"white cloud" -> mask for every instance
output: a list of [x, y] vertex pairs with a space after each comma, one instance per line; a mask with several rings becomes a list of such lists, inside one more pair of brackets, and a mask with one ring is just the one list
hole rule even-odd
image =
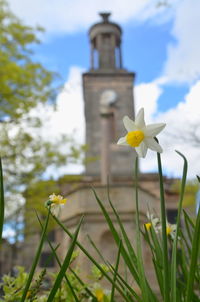
[[191, 2], [190, 0], [181, 0], [175, 10], [175, 16], [172, 30], [171, 35], [175, 38], [176, 42], [169, 44], [168, 49], [167, 60], [164, 66], [163, 73], [168, 77], [168, 81], [187, 82], [191, 82], [199, 79], [200, 73], [200, 37], [199, 33], [200, 21], [199, 15], [200, 7], [200, 1], [196, 0]]
[[52, 116], [49, 120], [46, 129], [51, 129], [50, 132], [53, 137], [55, 137], [60, 133], [67, 134], [71, 133], [75, 131], [76, 133], [76, 141], [83, 143], [83, 139], [85, 134], [84, 121], [84, 115], [83, 111], [84, 111], [83, 103], [82, 86], [81, 75], [83, 70], [77, 67], [71, 67], [68, 78], [61, 93], [58, 95], [56, 103], [56, 112], [52, 114]]
[[[30, 112], [31, 116], [36, 116], [40, 117], [43, 123], [43, 127], [39, 130], [40, 135], [49, 140], [55, 140], [58, 136], [63, 134], [70, 135], [74, 134], [75, 140], [81, 144], [84, 143], [85, 128], [84, 125], [84, 107], [82, 91], [82, 85], [81, 76], [83, 71], [81, 68], [73, 66], [70, 69], [68, 77], [64, 86], [60, 93], [58, 95], [56, 101], [56, 112], [51, 105], [47, 104], [43, 105], [41, 104]], [[37, 135], [37, 132], [34, 133]]]
[[[148, 92], [153, 91], [159, 91], [159, 87], [156, 90], [155, 83], [142, 84], [142, 92], [140, 98], [148, 94], [150, 102], [150, 108], [147, 107], [147, 117], [149, 111], [151, 115], [149, 118], [152, 122], [165, 122], [167, 126], [158, 138], [164, 150], [162, 155], [163, 161], [163, 168], [167, 175], [176, 177], [181, 175], [182, 171], [183, 161], [174, 150], [177, 150], [184, 154], [188, 160], [189, 165], [188, 172], [188, 177], [195, 178], [195, 175], [200, 174], [200, 168], [198, 164], [200, 153], [199, 146], [191, 143], [192, 136], [190, 135], [191, 127], [194, 126], [194, 131], [200, 140], [200, 116], [199, 111], [200, 81], [197, 81], [191, 88], [189, 92], [185, 97], [185, 101], [180, 103], [175, 107], [163, 113], [158, 113], [155, 115], [156, 102], [155, 95]], [[149, 151], [148, 157], [140, 162], [142, 172], [154, 171], [157, 170], [156, 155]], [[139, 103], [145, 102], [141, 100], [138, 99]], [[177, 139], [180, 134], [181, 140]]]
[[113, 20], [122, 23], [132, 20], [145, 20], [150, 18], [153, 16], [158, 14], [168, 7], [163, 6], [161, 9], [156, 6], [156, 2], [153, 3], [149, 0], [126, 0], [122, 1], [118, 0], [98, 0], [94, 1], [86, 0], [51, 0], [51, 4], [48, 0], [34, 0], [36, 1], [28, 0], [9, 0], [11, 8], [18, 16], [27, 22], [27, 24], [32, 25], [38, 24], [45, 27], [48, 32], [54, 33], [73, 32], [87, 29], [92, 23], [97, 22], [97, 13], [104, 11], [112, 11]]
[[163, 72], [168, 82], [190, 82], [198, 79], [200, 75], [200, 62], [199, 58], [200, 48], [200, 37], [199, 33], [200, 21], [199, 15], [200, 7], [200, 1], [196, 0], [191, 4], [191, 0], [156, 1], [146, 0], [126, 0], [122, 1], [116, 0], [98, 0], [94, 1], [86, 0], [51, 0], [51, 4], [48, 0], [39, 1], [41, 0], [9, 0], [10, 5], [15, 14], [17, 15], [29, 25], [34, 25], [38, 24], [44, 27], [47, 31], [47, 35], [56, 35], [66, 33], [72, 33], [78, 31], [86, 31], [93, 23], [98, 21], [97, 13], [103, 11], [111, 11], [113, 20], [123, 25], [128, 22], [144, 22], [148, 20], [159, 26], [162, 23], [172, 20], [172, 25], [171, 36], [175, 40], [168, 45], [166, 62], [164, 63]]
[[139, 109], [143, 107], [145, 111], [145, 118], [148, 123], [151, 122], [154, 115], [157, 111], [157, 101], [162, 92], [162, 90], [155, 81], [150, 83], [143, 83], [136, 86], [134, 90], [135, 102], [135, 106], [136, 112], [140, 110]]
[[[40, 117], [43, 123], [43, 127], [39, 130], [44, 139], [49, 140], [55, 142], [55, 140], [63, 134], [73, 138], [78, 145], [85, 144], [85, 127], [84, 110], [84, 106], [82, 88], [82, 82], [81, 78], [83, 70], [81, 68], [73, 66], [70, 70], [68, 78], [61, 92], [58, 94], [56, 102], [56, 111], [53, 110], [52, 106], [47, 105], [43, 105], [33, 110], [32, 114]], [[77, 174], [83, 172], [83, 166], [79, 164], [69, 164], [61, 168], [57, 169], [56, 173], [56, 177], [63, 174], [68, 173]], [[55, 168], [50, 166], [46, 173], [46, 177], [48, 175], [55, 176]], [[67, 150], [63, 151], [67, 154]], [[63, 146], [59, 146], [60, 149]], [[34, 134], [37, 135], [37, 132]]]

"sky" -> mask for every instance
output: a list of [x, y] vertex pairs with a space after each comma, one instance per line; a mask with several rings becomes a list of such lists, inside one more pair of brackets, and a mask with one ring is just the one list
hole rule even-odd
[[[85, 129], [81, 74], [89, 69], [89, 50], [88, 29], [95, 23], [100, 21], [99, 12], [108, 11], [112, 13], [111, 20], [119, 24], [123, 29], [122, 46], [124, 67], [128, 70], [136, 72], [136, 79], [134, 85], [134, 95], [136, 112], [143, 106], [147, 123], [162, 122], [168, 124], [159, 138], [164, 151], [162, 155], [163, 168], [166, 175], [170, 177], [179, 177], [182, 173], [182, 160], [174, 150], [179, 150], [187, 157], [189, 164], [188, 176], [194, 179], [196, 174], [200, 174], [200, 167], [199, 163], [200, 149], [195, 138], [200, 138], [200, 38], [199, 30], [200, 26], [199, 10], [200, 12], [200, 0], [122, 0], [72, 0], [8, 0], [11, 10], [23, 21], [28, 25], [39, 25], [47, 29], [41, 37], [42, 43], [34, 47], [35, 59], [40, 61], [47, 68], [60, 74], [60, 83], [65, 86], [56, 98], [57, 112], [53, 114], [51, 110], [47, 110], [50, 118], [46, 119], [44, 133], [46, 128], [53, 138], [62, 133], [73, 134], [78, 142], [84, 143]], [[147, 157], [140, 161], [141, 172], [151, 172], [157, 170], [156, 158], [154, 153], [149, 151]], [[70, 166], [61, 172], [76, 173], [82, 172], [83, 168], [79, 166]], [[38, 113], [41, 117], [45, 116], [46, 109], [41, 109]]]

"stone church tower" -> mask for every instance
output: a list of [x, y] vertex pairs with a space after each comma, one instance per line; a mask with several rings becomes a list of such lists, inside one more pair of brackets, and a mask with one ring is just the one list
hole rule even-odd
[[[85, 108], [86, 130], [86, 143], [88, 147], [87, 157], [89, 161], [86, 165], [86, 174], [92, 176], [101, 175], [102, 183], [106, 183], [107, 176], [130, 177], [133, 171], [133, 161], [134, 153], [127, 149], [116, 145], [118, 138], [124, 135], [125, 131], [122, 121], [124, 115], [129, 115], [131, 119], [134, 117], [133, 94], [133, 87], [134, 73], [126, 71], [123, 67], [121, 45], [122, 31], [119, 25], [109, 21], [110, 13], [101, 13], [102, 21], [92, 26], [89, 31], [90, 45], [90, 70], [83, 75], [83, 85]], [[94, 161], [89, 160], [94, 158]]]
[[[122, 61], [121, 45], [122, 31], [119, 25], [109, 22], [109, 13], [101, 13], [102, 21], [92, 26], [89, 31], [91, 65], [89, 71], [83, 74], [83, 87], [85, 107], [86, 131], [86, 141], [88, 148], [86, 156], [89, 160], [86, 163], [86, 171], [81, 180], [75, 184], [64, 184], [62, 191], [63, 195], [68, 197], [69, 202], [63, 207], [61, 219], [69, 230], [74, 231], [81, 216], [84, 215], [84, 220], [79, 235], [79, 240], [86, 248], [89, 253], [98, 260], [98, 256], [89, 242], [87, 236], [89, 235], [108, 261], [114, 263], [116, 259], [117, 247], [104, 217], [92, 191], [91, 186], [92, 185], [100, 199], [110, 214], [114, 223], [116, 222], [116, 218], [112, 211], [108, 201], [107, 190], [107, 178], [109, 175], [109, 184], [110, 198], [118, 212], [129, 237], [134, 239], [135, 219], [135, 204], [134, 200], [135, 192], [133, 180], [133, 175], [134, 159], [136, 155], [133, 149], [117, 145], [117, 140], [126, 133], [122, 120], [125, 115], [129, 115], [130, 118], [134, 118], [133, 85], [134, 73], [130, 72], [123, 68]], [[158, 205], [156, 196], [152, 187], [155, 186], [155, 176], [152, 176], [150, 184], [144, 177], [143, 182], [145, 189], [141, 186], [139, 190], [141, 218], [141, 223], [146, 222], [147, 202], [155, 209]], [[81, 271], [86, 279], [90, 273], [91, 263], [83, 253], [80, 253], [77, 264], [81, 267]], [[57, 236], [58, 243], [62, 242], [62, 246], [60, 249], [61, 257], [63, 257], [71, 240], [58, 229]]]

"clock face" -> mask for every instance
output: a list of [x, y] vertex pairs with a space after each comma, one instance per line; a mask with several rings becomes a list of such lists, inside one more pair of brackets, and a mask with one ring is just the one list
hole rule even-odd
[[112, 90], [105, 90], [101, 95], [100, 100], [100, 104], [105, 106], [105, 105], [109, 106], [113, 104], [117, 101], [117, 95], [116, 91]]

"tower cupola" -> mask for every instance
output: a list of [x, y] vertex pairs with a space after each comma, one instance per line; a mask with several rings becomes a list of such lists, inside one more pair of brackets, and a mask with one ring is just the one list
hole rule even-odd
[[99, 13], [102, 18], [102, 22], [94, 24], [91, 28], [89, 32], [90, 41], [91, 45], [91, 69], [93, 69], [101, 71], [117, 69], [122, 69], [121, 41], [121, 37], [122, 31], [119, 25], [109, 21], [110, 13]]

